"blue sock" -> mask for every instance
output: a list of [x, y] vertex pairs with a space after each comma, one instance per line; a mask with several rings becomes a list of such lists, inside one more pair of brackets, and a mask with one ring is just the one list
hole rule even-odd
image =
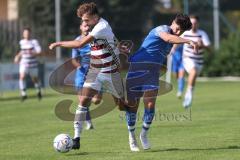
[[128, 127], [129, 132], [134, 132], [135, 130], [136, 117], [137, 118], [136, 112], [126, 111], [126, 119]]
[[143, 127], [142, 125], [143, 130], [147, 131], [149, 129], [155, 114], [155, 108], [145, 108], [144, 112], [143, 121]]
[[179, 92], [183, 93], [185, 82], [185, 80], [183, 76], [182, 78], [178, 78], [178, 92]]

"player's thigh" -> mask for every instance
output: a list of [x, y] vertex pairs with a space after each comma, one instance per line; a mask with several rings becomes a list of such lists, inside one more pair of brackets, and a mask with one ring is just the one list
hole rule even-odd
[[85, 86], [82, 90], [81, 95], [79, 95], [79, 104], [82, 106], [84, 106], [88, 107], [91, 103], [92, 98], [98, 93], [98, 91], [91, 88], [85, 88]]
[[95, 73], [94, 70], [89, 69], [89, 71], [86, 76], [85, 81], [83, 85], [84, 88], [91, 88], [98, 91], [99, 92], [101, 91], [102, 87], [102, 83], [100, 79], [101, 78], [99, 73]]
[[118, 98], [123, 98], [124, 96], [124, 88], [123, 81], [119, 72], [115, 72], [117, 73], [107, 74], [109, 75], [105, 74], [104, 77], [103, 75], [101, 80], [103, 83], [103, 89], [110, 93], [111, 94]]
[[131, 64], [127, 75], [126, 86], [127, 94], [127, 98], [129, 102], [136, 101], [142, 97], [144, 93], [145, 92], [154, 90], [158, 90], [159, 86], [160, 66], [159, 64]]
[[190, 74], [190, 72], [193, 70], [191, 69], [196, 69], [196, 64], [193, 59], [191, 59], [187, 57], [185, 58], [183, 58], [183, 66], [187, 73]]
[[19, 70], [19, 79], [21, 80], [25, 79], [27, 74], [29, 73], [29, 69], [27, 67], [20, 65]]

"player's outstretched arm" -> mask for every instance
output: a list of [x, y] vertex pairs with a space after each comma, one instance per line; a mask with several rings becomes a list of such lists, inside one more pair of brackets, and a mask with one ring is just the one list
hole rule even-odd
[[193, 47], [195, 52], [198, 53], [198, 48], [199, 48], [197, 43], [193, 41], [179, 37], [175, 35], [170, 34], [165, 32], [162, 32], [159, 34], [161, 38], [165, 41], [169, 43], [177, 44], [181, 44], [186, 43], [192, 46]]
[[21, 52], [19, 52], [15, 55], [14, 59], [14, 63], [17, 64], [20, 62], [21, 56]]
[[49, 49], [52, 49], [50, 50], [55, 49], [53, 48], [60, 46], [58, 47], [73, 48], [81, 48], [87, 44], [94, 40], [94, 37], [90, 35], [89, 35], [85, 37], [80, 40], [66, 41], [62, 41], [53, 43], [49, 45]]

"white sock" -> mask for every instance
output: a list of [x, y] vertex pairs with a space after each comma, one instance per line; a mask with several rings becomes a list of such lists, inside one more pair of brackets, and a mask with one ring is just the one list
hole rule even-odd
[[41, 92], [41, 89], [39, 83], [35, 83], [34, 85], [36, 89], [37, 93]]
[[188, 86], [187, 88], [187, 92], [192, 94], [194, 87], [192, 86]]
[[129, 135], [131, 138], [135, 138], [135, 131], [129, 131]]
[[190, 86], [188, 86], [186, 92], [185, 97], [192, 97], [194, 87]]
[[91, 120], [87, 120], [84, 122], [88, 125], [91, 125], [92, 124]]
[[150, 127], [150, 124], [144, 123], [143, 121], [143, 126], [141, 132], [142, 135], [146, 135]]
[[26, 90], [25, 81], [23, 80], [19, 80], [19, 85], [21, 96], [26, 96]]
[[78, 109], [77, 107], [75, 116], [74, 125], [74, 138], [80, 137], [80, 135], [82, 131], [83, 122], [86, 120], [86, 114], [88, 110], [88, 109], [89, 108], [78, 105]]

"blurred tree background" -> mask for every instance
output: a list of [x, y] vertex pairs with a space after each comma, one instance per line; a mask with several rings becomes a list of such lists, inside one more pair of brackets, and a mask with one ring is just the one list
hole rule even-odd
[[[163, 24], [170, 24], [176, 13], [183, 12], [183, 0], [101, 0], [86, 0], [82, 1], [78, 0], [71, 0], [67, 1], [61, 0], [61, 32], [63, 40], [70, 40], [75, 38], [79, 33], [79, 19], [76, 15], [76, 11], [79, 5], [85, 2], [96, 2], [99, 7], [99, 10], [101, 14], [111, 25], [116, 36], [120, 40], [132, 40], [134, 44], [133, 52], [140, 46], [143, 39], [151, 28]], [[240, 7], [240, 1], [230, 0], [219, 0], [222, 19], [220, 17], [220, 25], [221, 45], [220, 49], [216, 51], [211, 51], [215, 54], [206, 54], [206, 63], [203, 75], [208, 76], [235, 75], [240, 76], [240, 53], [239, 49]], [[53, 0], [19, 0], [19, 30], [26, 26], [31, 27], [33, 32], [33, 36], [39, 40], [43, 48], [44, 52], [48, 52], [48, 43], [55, 41], [55, 5]], [[212, 0], [204, 0], [200, 1], [196, 0], [189, 0], [189, 13], [199, 15], [201, 18], [200, 24], [202, 29], [207, 30], [213, 45], [213, 14]], [[17, 42], [10, 43], [6, 41], [0, 41], [0, 61], [12, 61], [16, 51], [18, 50], [17, 46]], [[70, 53], [70, 50], [63, 50], [63, 56], [69, 57]], [[21, 34], [20, 32], [14, 34], [20, 41]], [[0, 29], [0, 37], [5, 30]]]

